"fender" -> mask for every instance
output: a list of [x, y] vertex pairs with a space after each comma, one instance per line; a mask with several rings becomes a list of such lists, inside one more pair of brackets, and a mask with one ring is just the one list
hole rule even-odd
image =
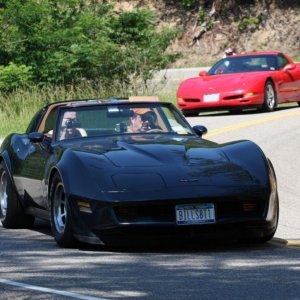
[[259, 146], [253, 142], [248, 140], [244, 140], [238, 141], [232, 143], [224, 144], [222, 145], [222, 149], [230, 161], [239, 165], [248, 170], [251, 175], [256, 179], [257, 179], [260, 184], [266, 187], [269, 187], [269, 165], [268, 160]]
[[[86, 159], [85, 155], [90, 156], [87, 154], [67, 149], [63, 154], [60, 159], [55, 166], [53, 166], [50, 172], [50, 176], [52, 176], [54, 171], [56, 171], [59, 173], [64, 185], [66, 193], [75, 195], [80, 197], [94, 199], [102, 199], [103, 201], [104, 194], [101, 189], [96, 180], [99, 169], [95, 165], [95, 170], [90, 170], [87, 164], [91, 164]], [[51, 184], [49, 181], [49, 189]], [[101, 171], [104, 172], [103, 168]]]
[[1, 161], [4, 161], [4, 163], [11, 179], [12, 180], [13, 180], [12, 175], [12, 169], [10, 157], [7, 150], [3, 151], [0, 155], [1, 159]]

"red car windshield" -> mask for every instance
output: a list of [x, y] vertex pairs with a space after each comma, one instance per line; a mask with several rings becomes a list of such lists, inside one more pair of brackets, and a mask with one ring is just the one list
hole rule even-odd
[[247, 56], [233, 56], [225, 58], [219, 61], [209, 70], [207, 75], [227, 74], [236, 73], [254, 72], [263, 71], [273, 71], [278, 70], [279, 63], [278, 60], [278, 56], [274, 55], [251, 55]]

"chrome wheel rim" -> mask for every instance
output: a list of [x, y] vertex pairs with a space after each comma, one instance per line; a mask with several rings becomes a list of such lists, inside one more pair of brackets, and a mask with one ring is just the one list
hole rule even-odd
[[6, 216], [7, 212], [8, 195], [7, 194], [7, 175], [5, 171], [3, 171], [0, 178], [0, 200], [1, 214], [4, 218]]
[[270, 84], [268, 84], [266, 89], [267, 103], [267, 104], [269, 108], [273, 108], [275, 105], [275, 93], [272, 85]]
[[64, 190], [63, 184], [59, 183], [56, 187], [53, 200], [53, 205], [54, 203], [53, 210], [53, 217], [56, 230], [60, 233], [63, 233], [65, 229], [67, 216], [66, 201], [66, 196]]

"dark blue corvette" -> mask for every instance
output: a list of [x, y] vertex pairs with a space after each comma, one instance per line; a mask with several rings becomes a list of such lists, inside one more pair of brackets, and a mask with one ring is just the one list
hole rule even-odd
[[150, 241], [192, 243], [200, 243], [208, 239], [230, 238], [264, 242], [272, 238], [277, 228], [279, 209], [276, 179], [272, 164], [257, 145], [248, 140], [219, 144], [203, 139], [202, 135], [206, 133], [206, 128], [202, 126], [192, 128], [172, 104], [155, 101], [111, 100], [84, 100], [57, 102], [44, 107], [35, 115], [24, 134], [10, 134], [2, 143], [0, 157], [0, 211], [2, 224], [6, 228], [32, 227], [35, 217], [50, 220], [55, 241], [62, 247], [74, 247], [78, 241], [99, 244], [118, 245]]

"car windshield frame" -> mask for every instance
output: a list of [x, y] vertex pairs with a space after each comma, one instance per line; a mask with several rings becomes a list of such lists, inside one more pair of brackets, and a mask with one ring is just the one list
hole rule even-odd
[[238, 73], [263, 72], [268, 71], [275, 71], [279, 70], [278, 55], [272, 54], [261, 54], [259, 55], [239, 55], [227, 57], [220, 60], [215, 64], [211, 67], [207, 73], [208, 76], [219, 75], [231, 74]]
[[[173, 104], [165, 102], [151, 102], [147, 101], [135, 103], [128, 101], [121, 102], [115, 103], [99, 103], [95, 105], [75, 105], [69, 106], [67, 105], [59, 107], [55, 127], [54, 129], [53, 142], [57, 142], [69, 140], [88, 138], [90, 137], [95, 138], [100, 138], [110, 136], [123, 136], [138, 135], [163, 134], [188, 135], [195, 135], [195, 132], [187, 121], [174, 106]], [[61, 130], [62, 132], [63, 117], [67, 111], [76, 112], [80, 119], [80, 114], [91, 112], [90, 115], [90, 121], [94, 115], [98, 113], [103, 115], [107, 113], [106, 117], [116, 121], [113, 131], [112, 127], [104, 129], [96, 128], [88, 128], [84, 126], [81, 127], [87, 132], [86, 136], [75, 136], [71, 138], [62, 137]], [[127, 120], [126, 126], [129, 126], [129, 121], [133, 114], [132, 109], [137, 110], [146, 108], [155, 111], [159, 118], [160, 126], [164, 125], [162, 131], [138, 132], [127, 132], [121, 124], [117, 122], [123, 118]], [[88, 124], [89, 121], [86, 115], [84, 123]], [[76, 124], [81, 124], [83, 120], [79, 120]], [[111, 121], [111, 125], [115, 121]], [[169, 115], [166, 114], [168, 111]]]

